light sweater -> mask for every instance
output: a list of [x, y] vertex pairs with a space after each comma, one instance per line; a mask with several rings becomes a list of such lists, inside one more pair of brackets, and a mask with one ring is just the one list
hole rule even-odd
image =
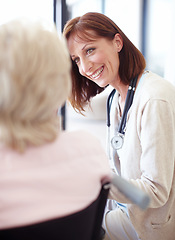
[[110, 198], [123, 203], [128, 203], [128, 208], [130, 219], [138, 234], [141, 240], [174, 240], [175, 218], [175, 87], [154, 73], [149, 72], [144, 74], [136, 90], [132, 106], [129, 111], [128, 116], [123, 148], [120, 151], [120, 161], [121, 175], [135, 185], [149, 194], [151, 201], [149, 208], [145, 211], [143, 211], [123, 197], [117, 190], [112, 188], [110, 194]]
[[46, 144], [40, 147], [30, 147], [24, 154], [20, 154], [14, 151], [1, 146], [0, 149], [0, 229], [25, 225], [44, 221], [64, 216], [83, 209], [93, 202], [97, 197], [101, 188], [101, 183], [109, 180], [110, 170], [107, 157], [101, 145], [100, 141], [90, 134], [83, 131], [65, 132], [61, 133], [55, 142]]

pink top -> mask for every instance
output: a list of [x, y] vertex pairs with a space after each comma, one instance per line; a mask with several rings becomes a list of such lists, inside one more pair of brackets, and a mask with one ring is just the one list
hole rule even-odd
[[86, 132], [81, 131], [77, 132], [65, 132], [61, 133], [56, 141], [40, 147], [30, 147], [23, 155], [3, 147], [0, 147], [0, 229], [34, 223], [66, 215], [81, 210], [95, 200], [99, 193], [101, 186], [101, 182], [109, 180], [110, 170], [106, 155], [98, 139]]

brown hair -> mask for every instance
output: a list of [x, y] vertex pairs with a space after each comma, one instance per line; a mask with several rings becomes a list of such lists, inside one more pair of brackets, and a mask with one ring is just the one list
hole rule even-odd
[[[63, 34], [66, 38], [68, 40], [70, 36], [75, 35], [82, 39], [89, 39], [103, 37], [109, 40], [113, 40], [116, 33], [120, 34], [123, 40], [123, 47], [119, 54], [119, 59], [120, 63], [119, 68], [119, 75], [122, 81], [125, 85], [129, 84], [131, 80], [142, 72], [146, 68], [146, 63], [143, 55], [133, 44], [120, 29], [111, 19], [104, 15], [100, 13], [94, 12], [89, 12], [80, 17], [77, 17], [68, 21], [64, 27]], [[80, 112], [84, 111], [84, 106], [89, 103], [91, 98], [105, 89], [100, 87], [90, 80], [80, 74], [77, 65], [72, 60], [72, 94], [69, 99], [70, 102], [74, 109]], [[93, 35], [88, 32], [88, 30], [93, 30], [96, 35]]]

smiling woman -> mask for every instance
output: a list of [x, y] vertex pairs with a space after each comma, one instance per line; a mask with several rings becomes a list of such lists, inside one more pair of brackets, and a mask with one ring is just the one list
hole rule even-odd
[[[70, 101], [73, 107], [80, 112], [86, 110], [85, 105], [91, 103], [92, 97], [103, 91], [108, 85], [114, 88], [112, 92], [116, 95], [108, 101], [108, 124], [112, 116], [111, 127], [111, 138], [108, 134], [108, 141], [113, 171], [125, 178], [136, 186], [144, 191], [150, 196], [151, 200], [150, 206], [147, 210], [142, 212], [135, 206], [121, 196], [121, 193], [111, 189], [103, 223], [106, 233], [106, 239], [131, 240], [145, 239], [156, 240], [163, 239], [170, 240], [174, 240], [175, 205], [175, 182], [174, 169], [175, 153], [175, 89], [173, 85], [166, 81], [156, 74], [149, 71], [145, 71], [146, 63], [142, 54], [132, 43], [115, 23], [110, 19], [104, 15], [96, 12], [91, 12], [68, 21], [64, 29], [64, 36], [66, 37], [71, 58], [72, 58], [72, 81], [73, 87]], [[119, 140], [123, 143], [119, 146]]]
[[90, 99], [104, 90], [108, 83], [119, 90], [123, 85], [125, 93], [127, 90], [127, 86], [132, 78], [141, 73], [145, 67], [145, 60], [143, 56], [140, 52], [113, 21], [109, 19], [104, 15], [99, 13], [87, 13], [81, 17], [77, 17], [68, 21], [64, 28], [63, 33], [68, 41], [68, 46], [73, 63], [72, 68], [72, 79], [73, 87], [72, 94], [70, 98], [70, 102], [75, 109], [81, 112], [84, 110], [84, 106], [89, 103]]

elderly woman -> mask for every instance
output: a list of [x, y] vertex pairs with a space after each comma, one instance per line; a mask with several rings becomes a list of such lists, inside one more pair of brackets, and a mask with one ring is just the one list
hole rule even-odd
[[[35, 229], [34, 224], [38, 224], [46, 222], [45, 227], [52, 225], [52, 220], [56, 221], [61, 217], [69, 215], [85, 209], [94, 202], [99, 194], [103, 182], [109, 179], [110, 169], [108, 163], [107, 157], [99, 141], [93, 136], [86, 132], [61, 132], [57, 111], [67, 99], [71, 90], [70, 65], [70, 59], [65, 42], [59, 38], [55, 27], [38, 22], [33, 22], [21, 20], [15, 20], [0, 26], [0, 230], [9, 229], [15, 229], [20, 227], [31, 226], [31, 229]], [[59, 235], [57, 224], [55, 224], [55, 231], [52, 232], [52, 237], [49, 235], [43, 239], [65, 239], [67, 228], [63, 236]], [[29, 239], [42, 239], [42, 231], [39, 231], [39, 236], [35, 235]], [[0, 239], [11, 239], [8, 237], [2, 238], [4, 231], [0, 231]]]

